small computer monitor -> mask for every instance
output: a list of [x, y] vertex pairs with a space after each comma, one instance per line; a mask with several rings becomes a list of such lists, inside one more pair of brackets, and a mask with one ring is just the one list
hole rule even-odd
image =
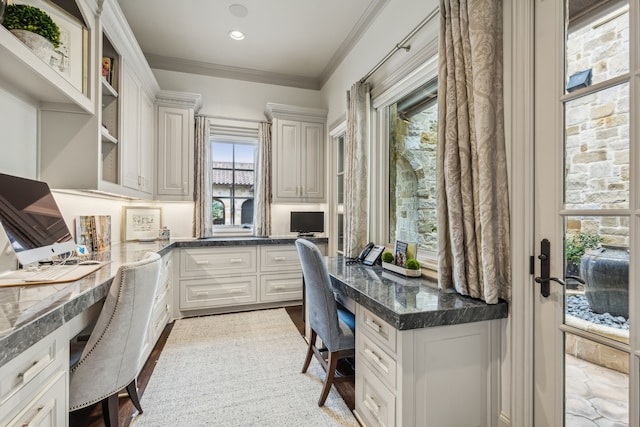
[[8, 238], [20, 264], [25, 265], [44, 260], [55, 256], [74, 251], [76, 247], [75, 243], [47, 183], [0, 173], [0, 223]]
[[315, 211], [311, 212], [291, 212], [290, 223], [290, 232], [297, 232], [299, 236], [312, 236], [316, 233], [320, 233], [324, 232], [324, 212], [320, 211]]

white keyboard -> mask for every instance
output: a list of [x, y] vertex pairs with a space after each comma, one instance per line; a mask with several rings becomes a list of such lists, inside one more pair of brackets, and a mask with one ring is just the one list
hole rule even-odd
[[68, 274], [73, 272], [77, 267], [73, 266], [53, 265], [41, 271], [36, 272], [23, 279], [26, 282], [52, 282], [57, 280]]

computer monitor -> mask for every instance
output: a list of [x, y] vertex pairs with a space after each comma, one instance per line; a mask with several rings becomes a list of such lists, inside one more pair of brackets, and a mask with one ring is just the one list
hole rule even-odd
[[290, 232], [298, 232], [298, 236], [312, 236], [316, 233], [320, 233], [324, 232], [324, 212], [320, 211], [315, 212], [291, 212], [290, 223]]
[[20, 264], [25, 265], [47, 259], [53, 256], [75, 251], [76, 245], [47, 184], [43, 182], [4, 174], [0, 174], [0, 223], [5, 231]]

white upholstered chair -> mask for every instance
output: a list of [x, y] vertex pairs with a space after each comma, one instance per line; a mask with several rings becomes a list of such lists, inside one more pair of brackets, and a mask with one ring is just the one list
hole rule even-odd
[[[311, 331], [309, 346], [302, 370], [304, 374], [310, 363], [312, 356], [316, 356], [326, 373], [325, 379], [318, 405], [323, 406], [333, 383], [352, 378], [347, 376], [336, 376], [337, 363], [340, 358], [353, 356], [355, 345], [355, 319], [352, 313], [340, 307], [336, 301], [330, 279], [323, 256], [315, 244], [305, 239], [296, 239], [296, 246], [302, 265], [305, 287], [305, 305], [308, 311], [308, 320]], [[318, 348], [316, 344], [318, 336], [325, 348]]]
[[105, 426], [118, 426], [118, 392], [126, 389], [134, 405], [142, 413], [137, 393], [136, 379], [144, 363], [142, 356], [145, 337], [149, 324], [160, 273], [160, 256], [156, 253], [148, 252], [141, 261], [121, 265], [114, 278], [97, 322], [76, 363], [72, 360], [70, 371], [69, 398], [69, 410], [74, 411], [102, 401]]

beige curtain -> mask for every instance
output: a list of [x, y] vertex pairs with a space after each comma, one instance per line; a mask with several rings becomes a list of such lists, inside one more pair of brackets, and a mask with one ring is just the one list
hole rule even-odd
[[272, 189], [271, 178], [272, 174], [271, 169], [272, 150], [271, 129], [271, 124], [267, 122], [260, 122], [258, 132], [258, 141], [259, 141], [257, 162], [255, 174], [256, 180], [254, 202], [254, 235], [258, 237], [268, 237], [271, 232], [271, 207]]
[[368, 186], [368, 136], [370, 99], [369, 86], [365, 83], [356, 82], [347, 94], [347, 128], [345, 144], [345, 255], [349, 257], [355, 257], [367, 242], [368, 234], [368, 198], [367, 194]]
[[212, 188], [210, 134], [210, 119], [198, 115], [195, 119], [195, 162], [194, 177], [195, 181], [194, 190], [194, 237], [199, 238], [206, 238], [212, 236], [212, 196], [211, 192]]
[[443, 288], [453, 288], [460, 293], [495, 304], [499, 298], [508, 300], [510, 296], [510, 241], [506, 154], [504, 138], [502, 55], [502, 0], [440, 0], [441, 18], [439, 48], [439, 126], [437, 187], [438, 201], [439, 284]]

